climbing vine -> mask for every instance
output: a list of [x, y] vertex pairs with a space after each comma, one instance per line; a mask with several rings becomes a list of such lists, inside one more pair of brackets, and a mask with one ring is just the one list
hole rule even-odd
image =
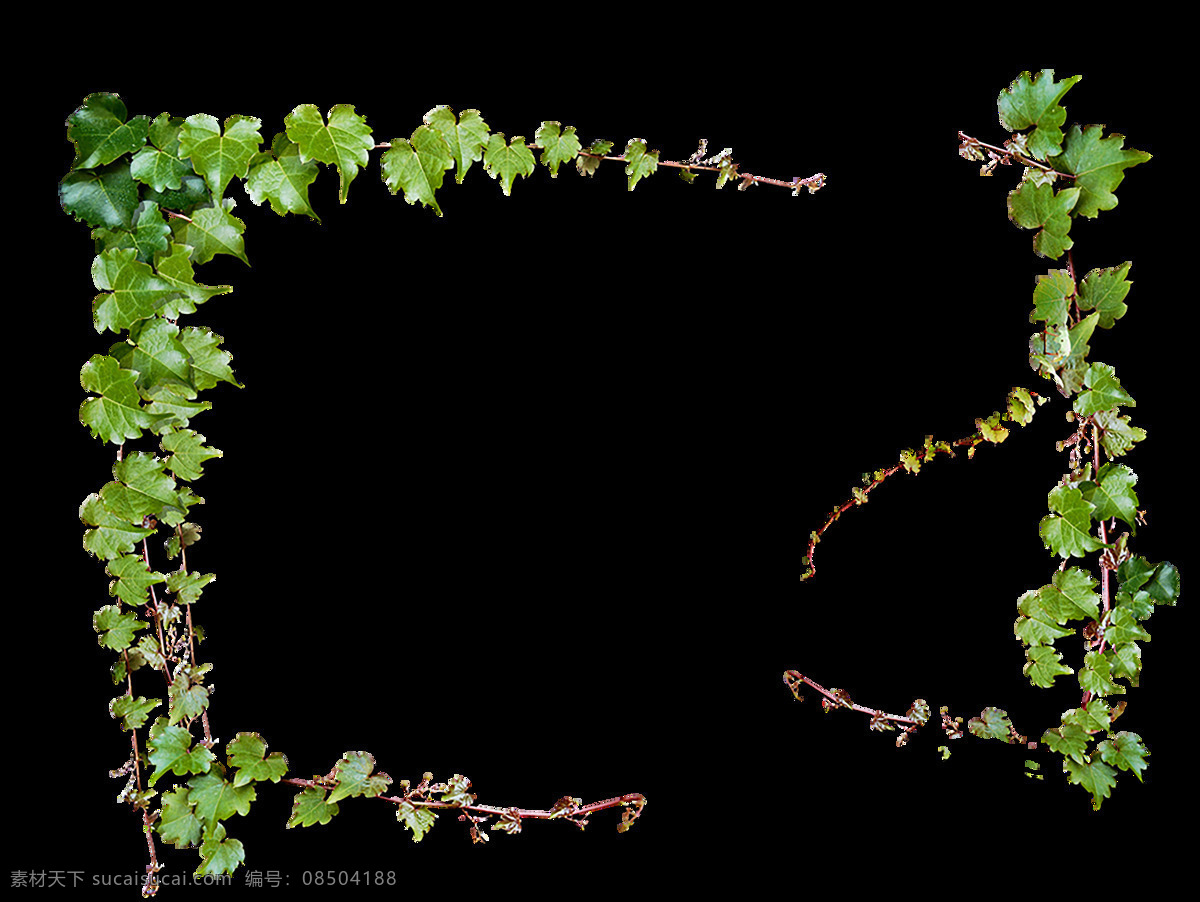
[[[1049, 688], [1060, 678], [1075, 675], [1081, 700], [1041, 735], [1040, 742], [1060, 757], [1068, 780], [1090, 792], [1094, 809], [1109, 797], [1121, 771], [1142, 779], [1150, 750], [1140, 734], [1112, 727], [1126, 709], [1126, 700], [1112, 701], [1140, 683], [1143, 644], [1151, 638], [1144, 625], [1158, 606], [1174, 606], [1180, 594], [1179, 570], [1169, 562], [1153, 562], [1133, 550], [1133, 538], [1147, 522], [1134, 471], [1120, 460], [1147, 436], [1126, 411], [1136, 405], [1112, 366], [1091, 358], [1092, 343], [1127, 314], [1133, 261], [1116, 262], [1080, 274], [1073, 263], [1071, 225], [1080, 217], [1092, 219], [1117, 205], [1116, 191], [1130, 168], [1149, 162], [1150, 154], [1124, 147], [1125, 138], [1096, 125], [1064, 127], [1068, 115], [1060, 102], [1081, 76], [1058, 80], [1050, 69], [1017, 77], [998, 97], [999, 124], [1011, 135], [997, 144], [959, 131], [959, 154], [981, 165], [982, 176], [1022, 166], [1019, 184], [1008, 195], [1008, 216], [1016, 227], [1034, 231], [1033, 250], [1038, 256], [1066, 263], [1037, 276], [1029, 319], [1038, 329], [1029, 339], [1029, 366], [1071, 404], [1066, 416], [1071, 429], [1056, 447], [1067, 454], [1068, 471], [1048, 493], [1048, 510], [1037, 528], [1043, 546], [1060, 562], [1046, 583], [1019, 596], [1013, 632], [1026, 654], [1023, 673], [1034, 687]], [[1005, 442], [1012, 424], [1025, 426], [1050, 397], [1018, 386], [1009, 393], [1005, 407], [975, 421], [976, 432], [951, 442], [927, 437], [922, 447], [901, 452], [899, 463], [873, 472], [808, 535], [801, 581], [816, 576], [818, 546], [842, 515], [868, 502], [874, 489], [902, 470], [914, 475], [937, 458]], [[798, 700], [806, 686], [819, 694], [825, 711], [845, 708], [868, 715], [871, 731], [899, 731], [895, 744], [901, 746], [934, 717], [930, 703], [918, 697], [903, 715], [857, 704], [846, 690], [824, 686], [799, 670], [787, 670], [782, 679]], [[1006, 710], [990, 706], [965, 722], [940, 705], [938, 722], [950, 742], [970, 734], [1036, 749], [1039, 744], [1018, 732]], [[1075, 636], [1080, 659], [1068, 665], [1057, 642]], [[1026, 760], [1029, 775], [1041, 779], [1038, 763]], [[950, 744], [938, 750], [949, 758]]]
[[94, 353], [79, 373], [85, 393], [78, 417], [93, 437], [115, 447], [112, 479], [87, 497], [79, 508], [85, 550], [104, 564], [112, 601], [96, 610], [92, 621], [100, 646], [112, 654], [110, 715], [129, 738], [128, 757], [111, 772], [124, 783], [118, 797], [142, 820], [147, 859], [143, 893], [153, 895], [161, 884], [161, 845], [199, 849], [198, 876], [231, 874], [248, 859], [246, 849], [226, 828], [233, 815], [247, 815], [262, 782], [296, 786], [288, 828], [328, 824], [347, 799], [362, 797], [386, 802], [414, 841], [421, 841], [440, 815], [456, 814], [474, 843], [485, 843], [493, 832], [520, 833], [528, 820], [564, 820], [583, 828], [595, 812], [621, 808], [618, 831], [627, 831], [642, 814], [647, 799], [636, 791], [593, 802], [565, 795], [545, 810], [482, 804], [464, 774], [393, 780], [367, 751], [347, 750], [325, 774], [306, 778], [290, 774], [287, 758], [257, 732], [240, 732], [222, 748], [213, 723], [211, 664], [200, 655], [204, 632], [193, 611], [216, 578], [196, 566], [204, 531], [192, 512], [203, 500], [192, 487], [222, 454], [191, 422], [213, 406], [200, 395], [222, 383], [242, 388], [221, 335], [184, 319], [232, 287], [196, 282], [196, 267], [223, 255], [249, 264], [244, 224], [231, 193], [239, 183], [252, 203], [320, 221], [308, 194], [323, 165], [338, 171], [340, 203], [375, 155], [385, 189], [442, 217], [439, 194], [450, 171], [459, 184], [477, 164], [507, 195], [541, 163], [555, 179], [570, 168], [589, 178], [605, 163], [621, 165], [630, 191], [661, 168], [675, 170], [688, 183], [710, 173], [718, 187], [765, 185], [812, 193], [824, 186], [824, 174], [780, 180], [743, 171], [729, 148], [710, 154], [705, 141], [685, 160], [666, 160], [643, 139], [630, 139], [619, 153], [611, 140], [580, 141], [574, 126], [543, 121], [531, 141], [494, 132], [478, 111], [434, 107], [409, 136], [379, 143], [365, 117], [346, 104], [322, 113], [315, 105], [298, 105], [269, 140], [258, 118], [235, 115], [222, 122], [207, 114], [131, 116], [117, 94], [91, 94], [67, 120], [76, 158], [58, 187], [62, 209], [90, 228], [94, 244], [92, 322], [97, 334], [117, 336], [107, 351]]

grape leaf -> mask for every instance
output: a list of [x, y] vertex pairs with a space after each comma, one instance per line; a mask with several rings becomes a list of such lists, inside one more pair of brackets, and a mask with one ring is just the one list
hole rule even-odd
[[1082, 76], [1073, 76], [1060, 82], [1054, 82], [1054, 69], [1043, 69], [1031, 80], [1028, 71], [1023, 72], [998, 98], [1000, 125], [1012, 133], [1034, 126], [1034, 130], [1027, 135], [1027, 148], [1031, 155], [1041, 160], [1060, 153], [1063, 136], [1061, 128], [1066, 118], [1066, 110], [1058, 103], [1068, 90], [1080, 80]]
[[437, 816], [435, 812], [428, 808], [416, 806], [406, 800], [399, 804], [396, 816], [399, 822], [412, 832], [414, 842], [419, 842], [432, 826]]
[[112, 466], [115, 481], [104, 484], [99, 496], [106, 510], [130, 523], [140, 523], [144, 516], [153, 515], [165, 521], [169, 519], [169, 511], [173, 509], [186, 515], [190, 500], [176, 489], [174, 480], [164, 472], [165, 462], [149, 452], [133, 452]]
[[1008, 216], [1020, 228], [1039, 230], [1033, 240], [1034, 251], [1040, 256], [1056, 259], [1073, 246], [1073, 242], [1068, 233], [1071, 225], [1071, 213], [1079, 198], [1080, 190], [1077, 186], [1055, 192], [1051, 184], [1036, 184], [1027, 178], [1008, 197]]
[[1089, 755], [1082, 763], [1070, 758], [1064, 758], [1064, 771], [1070, 774], [1070, 783], [1081, 785], [1093, 794], [1093, 808], [1098, 810], [1104, 799], [1110, 796], [1111, 789], [1115, 784], [1115, 771], [1100, 761], [1093, 760]]
[[989, 738], [998, 739], [1007, 743], [1012, 741], [1013, 727], [1005, 710], [990, 706], [983, 709], [980, 716], [971, 718], [968, 722], [968, 729], [974, 735], [980, 738]]
[[206, 773], [215, 760], [215, 756], [204, 745], [191, 749], [192, 738], [190, 733], [182, 727], [167, 725], [165, 717], [159, 717], [152, 727], [147, 743], [149, 761], [156, 767], [149, 780], [150, 787], [164, 774], [172, 772], [178, 775]]
[[1123, 388], [1115, 375], [1115, 369], [1110, 365], [1096, 362], [1090, 364], [1083, 374], [1083, 389], [1073, 404], [1074, 411], [1081, 416], [1085, 416], [1113, 409], [1119, 405], [1136, 406], [1136, 402]]
[[1142, 782], [1142, 771], [1148, 766], [1144, 758], [1150, 754], [1144, 747], [1139, 734], [1127, 731], [1122, 731], [1110, 740], [1102, 740], [1096, 748], [1104, 763], [1116, 765], [1119, 769], [1132, 771], [1138, 779]]
[[94, 227], [106, 227], [116, 229], [129, 229], [132, 224], [132, 217], [139, 203], [137, 186], [130, 174], [129, 163], [120, 162], [99, 169], [73, 172], [64, 177], [59, 184], [60, 203], [64, 211]]
[[362, 751], [347, 751], [334, 768], [338, 783], [330, 792], [327, 802], [331, 805], [344, 798], [359, 796], [374, 797], [385, 791], [392, 780], [385, 772], [372, 775], [376, 760], [370, 753]]
[[290, 828], [297, 826], [311, 826], [315, 824], [327, 824], [338, 812], [338, 804], [326, 802], [326, 791], [318, 787], [305, 787], [294, 799], [292, 812], [285, 827]]
[[303, 104], [295, 108], [285, 119], [286, 134], [299, 148], [301, 162], [313, 160], [336, 167], [339, 173], [340, 203], [346, 203], [348, 190], [359, 169], [369, 163], [369, 152], [375, 147], [371, 128], [367, 125], [364, 117], [357, 114], [353, 105], [339, 104], [329, 110], [327, 124], [314, 104]]
[[268, 780], [277, 784], [287, 770], [287, 758], [281, 753], [275, 752], [266, 757], [267, 744], [259, 734], [251, 732], [239, 732], [235, 738], [226, 746], [229, 765], [238, 769], [233, 785], [239, 787], [249, 782]]
[[192, 810], [192, 806], [188, 796], [189, 790], [185, 785], [175, 790], [164, 793], [162, 797], [162, 808], [155, 829], [166, 843], [170, 843], [178, 849], [193, 847], [202, 837], [202, 827]]
[[112, 162], [123, 154], [133, 152], [145, 143], [150, 124], [147, 116], [138, 116], [127, 122], [127, 109], [117, 94], [109, 93], [93, 93], [84, 99], [83, 104], [67, 118], [67, 137], [75, 144], [76, 154], [71, 169], [89, 169]]
[[229, 181], [233, 178], [246, 178], [250, 161], [257, 153], [263, 139], [260, 133], [261, 121], [254, 117], [235, 115], [226, 120], [223, 133], [216, 119], [208, 114], [197, 114], [186, 118], [178, 135], [180, 159], [190, 158], [193, 170], [205, 179], [214, 200], [221, 198]]
[[1110, 661], [1110, 672], [1113, 677], [1128, 679], [1133, 687], [1139, 686], [1140, 671], [1142, 666], [1141, 647], [1135, 642], [1113, 647], [1104, 653], [1106, 658]]
[[438, 106], [426, 113], [423, 119], [424, 123], [441, 134], [455, 162], [456, 170], [456, 183], [461, 184], [468, 170], [473, 163], [482, 159], [482, 153], [489, 140], [489, 127], [476, 109], [465, 110], [457, 120], [452, 109], [446, 106]]
[[542, 148], [541, 162], [549, 168], [552, 179], [557, 176], [558, 166], [576, 158], [581, 148], [574, 125], [563, 130], [559, 121], [544, 121], [535, 133], [535, 140]]
[[435, 199], [435, 193], [442, 185], [444, 173], [455, 165], [451, 149], [439, 131], [423, 124], [413, 132], [409, 140], [392, 139], [390, 148], [381, 157], [381, 175], [390, 192], [394, 195], [401, 188], [407, 203], [412, 204], [419, 202], [432, 208], [436, 215], [440, 217], [442, 212]]
[[659, 151], [648, 152], [646, 140], [638, 139], [631, 139], [627, 144], [624, 154], [626, 163], [625, 172], [628, 178], [628, 190], [633, 191], [638, 181], [656, 171], [658, 164]]
[[1019, 616], [1014, 624], [1014, 633], [1021, 642], [1027, 645], [1051, 645], [1055, 640], [1072, 634], [1074, 630], [1063, 630], [1057, 625], [1065, 622], [1065, 618], [1061, 619], [1045, 609], [1041, 601], [1039, 591], [1026, 591], [1018, 600]]
[[1085, 481], [1080, 483], [1080, 488], [1083, 498], [1094, 505], [1093, 517], [1098, 520], [1106, 520], [1118, 517], [1133, 528], [1136, 533], [1138, 499], [1133, 489], [1138, 477], [1129, 467], [1121, 464], [1106, 463], [1100, 469], [1094, 481]]
[[256, 798], [256, 788], [251, 785], [234, 786], [225, 780], [219, 764], [215, 764], [206, 773], [192, 777], [188, 782], [190, 789], [190, 802], [194, 806], [196, 816], [208, 829], [212, 829], [218, 821], [226, 819], [236, 814], [243, 815], [248, 814], [252, 803]]
[[196, 603], [201, 595], [204, 587], [216, 579], [215, 574], [203, 574], [192, 571], [177, 571], [170, 574], [167, 579], [167, 586], [170, 592], [175, 596], [178, 603], [184, 605], [188, 605]]
[[1090, 517], [1095, 506], [1084, 500], [1079, 489], [1059, 485], [1048, 494], [1050, 515], [1042, 519], [1039, 528], [1045, 547], [1061, 557], [1083, 556], [1088, 552], [1103, 548], [1104, 544], [1091, 535]]
[[1046, 730], [1041, 739], [1051, 750], [1075, 761], [1081, 763], [1085, 760], [1085, 753], [1088, 742], [1088, 734], [1080, 725], [1064, 720], [1061, 727]]
[[209, 690], [198, 681], [211, 665], [204, 665], [200, 667], [192, 667], [182, 662], [176, 669], [171, 683], [168, 688], [169, 700], [169, 710], [168, 723], [174, 725], [183, 720], [191, 720], [199, 717], [209, 704]]
[[1095, 695], [1104, 696], [1119, 694], [1123, 694], [1124, 690], [1112, 680], [1112, 668], [1113, 660], [1103, 653], [1092, 651], [1085, 656], [1085, 667], [1079, 671], [1079, 682], [1082, 689]]
[[269, 201], [272, 210], [280, 216], [290, 213], [302, 213], [319, 222], [319, 218], [310, 205], [308, 190], [318, 174], [318, 166], [314, 160], [302, 161], [298, 147], [284, 132], [276, 135], [272, 142], [271, 151], [258, 154], [250, 163], [245, 187], [254, 204], [261, 205], [264, 199]]
[[97, 610], [93, 617], [93, 628], [99, 634], [98, 641], [101, 646], [116, 651], [121, 651], [131, 645], [135, 631], [147, 628], [146, 624], [138, 620], [135, 614], [122, 612], [119, 605], [107, 605]]
[[1124, 301], [1132, 284], [1126, 278], [1131, 266], [1131, 261], [1120, 265], [1103, 269], [1094, 269], [1086, 275], [1079, 286], [1078, 305], [1081, 310], [1096, 310], [1100, 313], [1099, 327], [1106, 329], [1111, 329], [1116, 320], [1122, 317], [1128, 309]]
[[1080, 568], [1072, 567], [1054, 573], [1051, 583], [1037, 590], [1039, 602], [1044, 610], [1054, 618], [1058, 624], [1063, 624], [1071, 620], [1092, 620], [1098, 616], [1100, 599], [1095, 592], [1096, 579]]
[[504, 134], [496, 132], [491, 135], [483, 159], [485, 170], [489, 175], [500, 182], [504, 195], [509, 197], [512, 184], [516, 176], [529, 177], [537, 167], [532, 152], [527, 149], [524, 136], [515, 136], [510, 143], [506, 143]]
[[192, 481], [199, 479], [203, 474], [203, 462], [209, 459], [223, 457], [223, 451], [204, 444], [206, 437], [190, 429], [179, 429], [162, 434], [161, 449], [169, 454], [165, 461], [165, 466], [172, 471], [177, 478]]
[[134, 607], [149, 603], [148, 586], [166, 581], [166, 577], [159, 573], [150, 570], [141, 555], [133, 554], [125, 554], [110, 561], [106, 568], [106, 573], [114, 578], [109, 588], [109, 594], [117, 596], [126, 604]]
[[1034, 310], [1030, 317], [1030, 322], [1044, 321], [1048, 327], [1062, 326], [1067, 323], [1070, 304], [1075, 295], [1076, 288], [1069, 272], [1065, 270], [1051, 270], [1047, 275], [1038, 276], [1033, 296]]
[[1140, 624], [1129, 606], [1125, 604], [1117, 604], [1105, 617], [1101, 624], [1106, 641], [1113, 646], [1121, 646], [1138, 640], [1149, 641], [1152, 637]]
[[1124, 170], [1150, 160], [1152, 155], [1141, 151], [1123, 148], [1124, 136], [1116, 134], [1101, 139], [1103, 126], [1090, 125], [1082, 131], [1077, 123], [1069, 129], [1062, 153], [1048, 161], [1057, 171], [1074, 174], [1073, 186], [1080, 193], [1071, 215], [1095, 218], [1100, 210], [1113, 209], [1118, 203], [1113, 193], [1124, 178]]
[[200, 848], [202, 862], [195, 872], [195, 876], [207, 876], [220, 874], [233, 873], [237, 866], [244, 861], [245, 855], [243, 844], [239, 840], [226, 838], [226, 831], [223, 824], [217, 824], [214, 830], [205, 830], [205, 838]]
[[130, 553], [134, 551], [135, 543], [152, 534], [154, 530], [135, 525], [107, 510], [98, 494], [92, 493], [83, 502], [79, 511], [80, 519], [92, 529], [85, 530], [83, 541], [86, 550], [104, 560], [110, 560], [123, 553]]

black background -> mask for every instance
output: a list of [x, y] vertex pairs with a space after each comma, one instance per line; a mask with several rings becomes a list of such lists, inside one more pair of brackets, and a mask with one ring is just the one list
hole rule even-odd
[[[133, 113], [258, 115], [268, 142], [295, 104], [354, 102], [382, 141], [409, 134], [434, 103], [479, 108], [493, 130], [532, 137], [542, 118], [577, 126], [581, 139], [643, 137], [668, 160], [731, 145], [744, 170], [783, 179], [825, 171], [829, 186], [813, 196], [767, 186], [714, 192], [710, 176], [689, 187], [666, 167], [628, 193], [619, 163], [586, 180], [566, 166], [554, 181], [542, 166], [506, 198], [479, 165], [438, 193], [444, 218], [387, 194], [375, 154], [339, 206], [336, 172], [324, 167], [309, 196], [322, 221], [277, 216], [232, 185], [251, 267], [225, 256], [197, 268], [197, 282], [234, 285], [187, 320], [222, 333], [244, 389], [221, 385], [192, 425], [225, 453], [197, 484], [204, 538], [189, 554], [190, 569], [219, 574], [194, 612], [209, 634], [200, 657], [214, 663], [211, 723], [223, 746], [237, 731], [256, 730], [289, 758], [291, 777], [325, 773], [346, 750], [368, 750], [394, 779], [467, 773], [483, 803], [545, 808], [566, 794], [590, 801], [637, 790], [650, 802], [633, 832], [616, 834], [617, 812], [599, 812], [582, 836], [567, 824], [536, 822], [476, 849], [448, 815], [415, 847], [382, 803], [348, 799], [328, 826], [284, 831], [294, 788], [260, 785], [252, 814], [226, 823], [247, 848], [246, 871], [280, 871], [295, 890], [305, 870], [395, 870], [407, 882], [576, 881], [617, 890], [628, 878], [665, 873], [687, 885], [773, 862], [867, 860], [888, 868], [1015, 842], [1038, 825], [1072, 836], [1169, 814], [1189, 779], [1178, 707], [1188, 601], [1151, 619], [1142, 680], [1119, 727], [1140, 732], [1152, 753], [1142, 786], [1126, 772], [1098, 814], [1043, 750], [1043, 782], [1023, 777], [1024, 750], [967, 738], [942, 762], [933, 724], [902, 750], [855, 713], [823, 714], [815, 691], [798, 705], [780, 680], [788, 667], [849, 691], [857, 702], [901, 713], [917, 695], [967, 718], [995, 704], [1034, 740], [1079, 698], [1071, 677], [1051, 691], [1030, 687], [1012, 630], [1017, 596], [1048, 581], [1055, 567], [1036, 530], [1066, 459], [1053, 446], [1070, 432], [1059, 396], [1004, 444], [890, 480], [825, 535], [815, 580], [798, 583], [807, 535], [868, 471], [893, 464], [902, 448], [966, 435], [1017, 385], [1052, 392], [1026, 365], [1033, 278], [1051, 267], [1004, 215], [1015, 167], [986, 180], [956, 154], [956, 130], [999, 144], [994, 98], [1023, 65], [974, 66], [935, 83], [886, 57], [749, 82], [715, 97], [688, 73], [660, 73], [652, 90], [592, 87], [556, 97], [515, 86], [402, 94], [364, 85], [150, 90], [87, 77], [44, 101], [47, 141], [61, 141], [58, 172], [46, 172], [36, 203], [50, 210], [40, 252], [55, 251], [44, 354], [36, 356], [43, 433], [19, 437], [31, 462], [58, 455], [57, 476], [30, 506], [44, 579], [19, 611], [28, 647], [21, 672], [39, 686], [29, 745], [41, 748], [29, 804], [52, 782], [91, 820], [81, 833], [9, 846], [11, 869], [138, 873], [146, 858], [137, 818], [113, 802], [128, 741], [108, 716], [110, 654], [97, 647], [89, 618], [107, 600], [103, 567], [79, 548], [78, 502], [109, 479], [112, 456], [77, 423], [78, 367], [112, 340], [91, 330], [88, 228], [57, 209], [53, 186], [73, 158], [61, 123], [90, 90], [118, 90]], [[1183, 569], [1184, 506], [1173, 467], [1184, 442], [1175, 233], [1161, 223], [1180, 163], [1165, 100], [1133, 102], [1121, 71], [1066, 62], [1057, 72], [1085, 76], [1065, 98], [1070, 122], [1103, 123], [1156, 159], [1127, 173], [1118, 208], [1072, 226], [1078, 272], [1133, 260], [1128, 315], [1092, 340], [1092, 358], [1114, 364], [1150, 437], [1128, 457], [1148, 519], [1134, 550]], [[172, 873], [192, 871], [197, 856], [159, 846]]]

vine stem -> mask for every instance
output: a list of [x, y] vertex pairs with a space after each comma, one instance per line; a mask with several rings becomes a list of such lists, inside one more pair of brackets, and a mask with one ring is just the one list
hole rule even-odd
[[[452, 808], [483, 813], [487, 815], [501, 815], [515, 812], [520, 818], [537, 818], [544, 819], [563, 818], [564, 814], [541, 809], [526, 809], [486, 805], [460, 805], [451, 803], [392, 796], [381, 795], [373, 797], [397, 804], [405, 802], [417, 807], [448, 809]], [[645, 797], [639, 793], [630, 793], [581, 806], [567, 813], [570, 817], [616, 807], [634, 804], [640, 807], [645, 804]], [[333, 787], [323, 781], [298, 778], [283, 778], [281, 782], [307, 788], [329, 789]]]
[[1075, 179], [1076, 175], [1059, 171], [1048, 165], [1029, 158], [1013, 150], [989, 144], [959, 131], [958, 136], [962, 144], [977, 145], [1003, 157], [1005, 162], [1014, 159], [1023, 165], [1035, 167], [1044, 171], [1053, 173], [1058, 177]]
[[887, 719], [905, 723], [920, 727], [920, 722], [908, 717], [888, 713], [857, 704], [824, 688], [806, 676], [795, 670], [787, 670], [783, 676], [784, 682], [798, 699], [797, 688], [801, 681], [816, 690], [826, 697], [833, 706], [847, 708], [869, 714], [873, 717]]

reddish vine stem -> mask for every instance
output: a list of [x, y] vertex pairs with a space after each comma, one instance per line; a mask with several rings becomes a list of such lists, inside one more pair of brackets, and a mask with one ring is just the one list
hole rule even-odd
[[1073, 174], [1059, 171], [1048, 165], [1031, 158], [1014, 150], [989, 144], [959, 131], [958, 136], [962, 146], [974, 146], [986, 148], [995, 156], [1000, 157], [1000, 161], [1006, 165], [1013, 161], [1040, 169], [1046, 172], [1051, 172], [1062, 178], [1073, 179], [1077, 177]]
[[831, 706], [846, 708], [869, 714], [874, 718], [892, 720], [917, 726], [922, 725], [919, 721], [905, 716], [892, 714], [857, 704], [850, 700], [846, 694], [839, 690], [827, 690], [808, 677], [795, 670], [787, 670], [782, 679], [798, 700], [804, 700], [798, 695], [799, 684], [803, 683], [818, 691], [828, 699]]

